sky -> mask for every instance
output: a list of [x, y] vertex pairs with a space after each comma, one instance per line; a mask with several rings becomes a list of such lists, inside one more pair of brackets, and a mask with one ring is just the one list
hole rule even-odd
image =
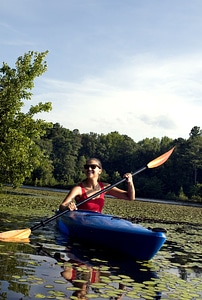
[[60, 125], [71, 130], [78, 129], [80, 133], [88, 133], [107, 134], [115, 131], [130, 137], [136, 142], [141, 141], [146, 138], [161, 138], [166, 136], [172, 139], [183, 138], [188, 140], [191, 129], [195, 126], [202, 127], [202, 0], [196, 0], [50, 0], [0, 0], [1, 5], [0, 16], [0, 63], [6, 62], [10, 67], [14, 67], [17, 58], [30, 51], [42, 52], [48, 50], [46, 58], [48, 69], [44, 74], [35, 80], [32, 99], [25, 107], [42, 102], [52, 102], [52, 112], [39, 114], [37, 117]]

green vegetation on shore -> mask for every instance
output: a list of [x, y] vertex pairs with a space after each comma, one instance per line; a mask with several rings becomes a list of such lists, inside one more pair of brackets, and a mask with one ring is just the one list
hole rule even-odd
[[[138, 221], [143, 222], [145, 221], [171, 223], [169, 222], [196, 224], [201, 225], [202, 215], [202, 207], [182, 206], [175, 205], [136, 201], [132, 202], [116, 199], [106, 198], [104, 212], [109, 214], [116, 215], [126, 218], [135, 222]], [[1, 214], [9, 214], [9, 216], [15, 218], [15, 216], [45, 218], [54, 215], [55, 211], [64, 197], [64, 192], [57, 192], [42, 190], [20, 189], [20, 188], [14, 191], [12, 188], [6, 187], [1, 191], [0, 196]]]

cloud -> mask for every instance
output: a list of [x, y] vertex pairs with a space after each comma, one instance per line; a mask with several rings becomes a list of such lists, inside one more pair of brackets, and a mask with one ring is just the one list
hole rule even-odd
[[65, 127], [71, 130], [78, 129], [82, 133], [96, 132], [105, 134], [113, 131], [117, 131], [121, 134], [126, 134], [137, 141], [147, 138], [167, 136], [171, 138], [175, 138], [182, 137], [187, 138], [192, 127], [197, 126], [201, 126], [201, 102], [199, 101], [202, 90], [202, 86], [200, 80], [200, 75], [202, 71], [202, 60], [198, 54], [192, 56], [176, 57], [167, 60], [154, 57], [149, 55], [138, 57], [133, 57], [125, 64], [121, 65], [114, 70], [109, 70], [100, 77], [88, 77], [79, 82], [70, 82], [62, 81], [46, 78], [38, 81], [37, 92], [34, 97], [34, 101], [51, 101], [53, 104], [53, 111], [44, 118], [55, 123], [58, 122]]
[[159, 127], [166, 130], [169, 128], [171, 129], [175, 129], [176, 128], [176, 124], [175, 123], [170, 117], [165, 114], [166, 115], [160, 115], [156, 117], [154, 117], [146, 115], [142, 115], [140, 116], [140, 120], [144, 123], [150, 126], [157, 127]]

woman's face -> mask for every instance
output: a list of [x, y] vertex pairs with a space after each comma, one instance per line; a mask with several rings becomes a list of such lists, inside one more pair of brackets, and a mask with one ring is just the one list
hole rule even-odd
[[88, 160], [86, 164], [84, 166], [85, 173], [88, 177], [91, 176], [89, 177], [95, 176], [99, 177], [100, 173], [101, 175], [102, 169], [100, 166], [98, 161], [94, 159], [89, 159], [91, 160]]

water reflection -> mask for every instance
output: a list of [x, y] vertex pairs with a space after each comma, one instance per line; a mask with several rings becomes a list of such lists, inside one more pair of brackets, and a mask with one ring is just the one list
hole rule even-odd
[[159, 295], [155, 290], [154, 286], [147, 291], [147, 286], [148, 282], [157, 278], [155, 272], [151, 270], [149, 266], [145, 266], [142, 264], [125, 260], [119, 261], [113, 259], [109, 260], [102, 255], [97, 254], [93, 251], [79, 249], [78, 245], [66, 248], [52, 244], [46, 244], [26, 245], [18, 243], [0, 243], [0, 247], [1, 251], [0, 256], [1, 262], [0, 266], [1, 272], [0, 277], [2, 293], [0, 295], [0, 299], [7, 299], [11, 300], [22, 299], [53, 298], [57, 299], [58, 295], [63, 298], [73, 296], [79, 299], [89, 299], [92, 295], [97, 295], [97, 299], [105, 299], [107, 294], [107, 299], [124, 299], [128, 295], [134, 299], [139, 295], [143, 293], [153, 293], [153, 299], [160, 299]]
[[166, 244], [164, 250], [171, 254], [169, 260], [172, 265], [177, 266], [179, 275], [182, 279], [187, 280], [191, 277], [202, 277], [202, 230], [201, 226], [181, 225], [176, 224], [175, 226], [169, 226], [168, 235], [168, 239]]
[[[150, 291], [150, 298], [153, 293], [152, 299], [156, 300], [161, 299], [161, 294], [159, 291], [155, 291], [155, 280], [158, 279], [156, 272], [152, 271], [149, 265], [127, 260], [120, 257], [116, 257], [114, 253], [106, 255], [102, 250], [82, 248], [82, 251], [79, 245], [70, 245], [62, 252], [57, 252], [50, 254], [50, 250], [48, 251], [43, 247], [39, 247], [39, 253], [50, 256], [53, 256], [61, 265], [62, 270], [61, 273], [62, 277], [72, 284], [74, 288], [73, 296], [79, 299], [88, 299], [92, 293], [95, 294], [102, 299], [103, 295], [108, 296], [108, 299], [121, 300], [128, 293], [130, 293], [134, 300], [136, 296], [139, 298], [138, 294], [144, 293], [146, 291], [147, 285], [151, 285], [149, 289]], [[138, 289], [137, 293], [134, 289], [134, 286]]]
[[[201, 249], [202, 239], [202, 231], [201, 227], [195, 226], [189, 226], [174, 224], [163, 224], [167, 231], [167, 242], [155, 258], [149, 262], [143, 262], [127, 261], [126, 259], [115, 257], [115, 253], [105, 253], [100, 249], [87, 249], [75, 244], [70, 246], [56, 230], [54, 222], [48, 226], [40, 229], [34, 232], [31, 237], [31, 243], [9, 243], [0, 242], [0, 300], [15, 300], [19, 299], [28, 300], [43, 298], [48, 299], [69, 299], [69, 297], [76, 297], [82, 299], [89, 299], [95, 297], [99, 299], [119, 299], [123, 300], [134, 299], [169, 299], [170, 294], [173, 299], [179, 299], [183, 297], [187, 300], [198, 299], [202, 299], [202, 253]], [[9, 217], [1, 215], [0, 223], [2, 230], [6, 230], [30, 227], [39, 220], [35, 219], [30, 220], [22, 219], [17, 220], [15, 225], [8, 222]], [[148, 226], [158, 227], [160, 224], [144, 224]]]

